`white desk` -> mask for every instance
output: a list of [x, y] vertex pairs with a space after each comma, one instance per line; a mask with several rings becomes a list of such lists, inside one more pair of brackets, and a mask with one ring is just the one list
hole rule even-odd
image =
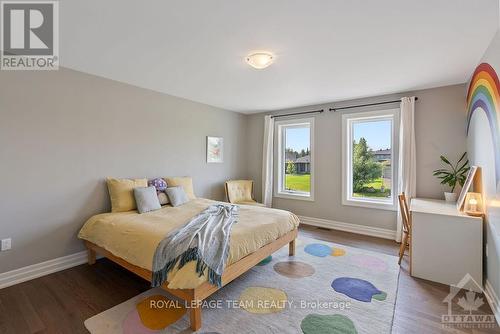
[[459, 212], [454, 204], [450, 204], [440, 200], [422, 199], [416, 198], [411, 201], [410, 209], [412, 218], [411, 223], [411, 272], [413, 276], [449, 285], [456, 285], [468, 272], [478, 284], [482, 284], [483, 223], [482, 217], [472, 217]]

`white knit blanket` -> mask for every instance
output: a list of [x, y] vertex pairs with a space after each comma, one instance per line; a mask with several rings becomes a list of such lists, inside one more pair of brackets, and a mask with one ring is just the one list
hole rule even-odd
[[229, 255], [230, 235], [232, 226], [237, 220], [238, 210], [238, 206], [227, 204], [216, 204], [210, 206], [192, 219], [185, 225], [179, 229], [170, 233], [161, 241], [157, 247], [153, 259], [152, 272], [152, 286], [155, 287], [161, 286], [164, 282], [168, 280], [168, 273], [177, 265], [180, 270], [187, 262], [196, 261], [196, 271], [200, 276], [204, 275], [205, 270], [208, 270], [208, 280], [212, 285], [222, 286], [221, 277]]

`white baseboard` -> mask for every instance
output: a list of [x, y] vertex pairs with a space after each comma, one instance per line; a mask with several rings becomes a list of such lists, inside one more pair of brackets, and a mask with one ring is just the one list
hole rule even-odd
[[82, 264], [87, 262], [87, 251], [82, 251], [70, 255], [61, 257], [25, 267], [2, 273], [0, 273], [0, 289], [24, 282], [33, 279]]
[[374, 227], [330, 220], [303, 216], [299, 216], [301, 223], [308, 225], [325, 228], [338, 230], [365, 235], [377, 237], [387, 239], [395, 240], [396, 231], [392, 230]]
[[497, 322], [497, 324], [500, 324], [500, 301], [494, 290], [492, 285], [491, 284], [487, 279], [485, 282], [485, 286], [484, 293]]

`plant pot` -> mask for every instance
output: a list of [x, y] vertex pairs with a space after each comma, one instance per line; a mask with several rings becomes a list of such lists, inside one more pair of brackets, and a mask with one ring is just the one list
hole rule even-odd
[[444, 192], [445, 197], [445, 201], [451, 203], [456, 203], [457, 199], [457, 194], [453, 192]]

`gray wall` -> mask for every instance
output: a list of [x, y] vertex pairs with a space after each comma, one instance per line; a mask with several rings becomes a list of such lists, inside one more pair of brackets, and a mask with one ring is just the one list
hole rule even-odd
[[[277, 111], [272, 114], [281, 114], [322, 108], [327, 109], [333, 105], [338, 106], [383, 101], [401, 97], [414, 95], [419, 97], [416, 107], [417, 175], [417, 197], [442, 198], [444, 189], [432, 175], [432, 171], [440, 167], [439, 155], [443, 154], [455, 160], [465, 151], [466, 143], [464, 126], [465, 122], [465, 84], [432, 89], [326, 104]], [[395, 230], [396, 220], [395, 212], [341, 205], [341, 191], [342, 185], [341, 172], [342, 168], [341, 153], [341, 112], [328, 112], [316, 116], [315, 133], [315, 202], [274, 198], [273, 205], [278, 208], [288, 209], [299, 215]], [[256, 195], [260, 197], [261, 191], [262, 145], [264, 114], [254, 114], [249, 117], [247, 133], [248, 175], [256, 181]], [[356, 112], [376, 109], [358, 108]]]
[[[486, 265], [485, 270], [485, 278], [492, 286], [497, 296], [500, 296], [500, 185], [500, 180], [496, 180], [495, 172], [495, 168], [500, 168], [500, 166], [495, 166], [495, 154], [490, 126], [485, 113], [478, 111], [473, 114], [469, 130], [469, 134], [467, 141], [470, 159], [472, 164], [477, 165], [481, 167], [481, 181], [482, 189], [475, 189], [475, 191], [482, 191], [486, 205], [485, 226], [485, 240], [488, 251], [485, 260]], [[500, 32], [497, 33], [485, 54], [481, 62], [489, 63], [495, 70], [498, 76], [500, 73]], [[496, 114], [500, 113], [497, 109]]]
[[[193, 176], [196, 195], [218, 199], [223, 199], [223, 181], [229, 178], [246, 177], [245, 144], [246, 116], [67, 69], [49, 72], [13, 72], [3, 71], [0, 75], [0, 205], [0, 238], [12, 237], [13, 250], [0, 253], [0, 273], [83, 250], [82, 243], [76, 237], [78, 230], [91, 215], [109, 210], [109, 200], [104, 180], [105, 176], [124, 177], [147, 177], [189, 175]], [[224, 164], [206, 164], [206, 135], [225, 137]]]

